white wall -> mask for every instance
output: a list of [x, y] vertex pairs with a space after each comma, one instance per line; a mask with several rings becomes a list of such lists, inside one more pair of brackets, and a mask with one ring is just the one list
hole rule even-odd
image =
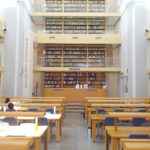
[[18, 62], [15, 64], [20, 64], [17, 66], [16, 83], [16, 88], [15, 95], [31, 96], [32, 94], [32, 80], [33, 64], [32, 62], [33, 58], [32, 53], [33, 55], [33, 43], [32, 28], [32, 24], [30, 16], [30, 9], [28, 1], [22, 1], [19, 3], [20, 13], [19, 11], [20, 19], [20, 27], [19, 36], [19, 47], [18, 56], [19, 56], [16, 61]]
[[135, 42], [136, 60], [135, 58], [136, 79], [137, 83], [136, 84], [136, 96], [144, 96], [148, 95], [147, 90], [147, 76], [145, 72], [146, 70], [146, 52], [147, 42], [145, 37], [146, 21], [146, 12], [145, 5], [143, 4], [137, 4], [135, 10], [135, 29], [134, 27], [135, 33]]
[[12, 95], [14, 91], [14, 87], [15, 81], [14, 83], [15, 71], [15, 62], [14, 60], [16, 52], [16, 40], [17, 26], [16, 28], [17, 20], [17, 13], [16, 0], [12, 0], [11, 2], [8, 0], [4, 0], [6, 1], [2, 1], [0, 7], [0, 12], [1, 14], [4, 18], [6, 23], [7, 31], [5, 35], [4, 53], [4, 87], [4, 91], [3, 95]]
[[32, 29], [30, 17], [29, 12], [30, 14], [30, 4], [28, 0], [6, 0], [3, 2], [1, 2], [0, 8], [0, 12], [4, 17], [6, 21], [6, 25], [7, 29], [5, 41], [5, 59], [4, 57], [5, 63], [5, 81], [4, 79], [5, 88], [4, 95], [12, 96], [19, 95], [24, 95], [31, 96], [32, 94], [32, 58], [33, 58], [31, 54], [32, 54], [33, 44], [32, 39]]
[[[131, 97], [140, 96], [146, 96], [148, 95], [147, 84], [147, 76], [145, 72], [146, 68], [146, 52], [147, 42], [145, 38], [144, 33], [146, 26], [147, 18], [146, 13], [147, 15], [145, 0], [127, 0], [129, 1], [124, 0], [122, 4], [123, 4], [121, 8], [122, 12], [124, 12], [123, 15], [121, 23], [122, 29], [122, 57], [122, 69], [124, 73], [124, 75], [121, 80], [125, 79], [124, 83], [122, 80], [122, 95], [125, 96], [133, 96]], [[128, 92], [125, 90], [128, 89]]]
[[[145, 14], [147, 14], [146, 18], [147, 16], [146, 21], [147, 19], [146, 26], [146, 30], [147, 28], [150, 32], [150, 1], [146, 0], [148, 1], [145, 0], [146, 9], [147, 13]], [[148, 70], [149, 69], [150, 71], [150, 40], [148, 41], [147, 42], [146, 52], [147, 56], [147, 63], [146, 70]], [[147, 87], [147, 92], [149, 97], [150, 95], [150, 74], [148, 74], [147, 77], [147, 85], [148, 83]]]

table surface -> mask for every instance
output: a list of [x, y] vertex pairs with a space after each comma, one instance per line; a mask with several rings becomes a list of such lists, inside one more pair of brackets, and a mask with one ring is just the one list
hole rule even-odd
[[142, 117], [147, 118], [145, 117], [150, 117], [150, 112], [110, 112], [107, 114], [111, 117]]
[[150, 127], [137, 127], [129, 126], [131, 127], [127, 126], [119, 126], [113, 127], [115, 126], [111, 126], [109, 127], [105, 127], [106, 130], [108, 135], [111, 137], [118, 138], [125, 138], [129, 136], [131, 134], [150, 134]]
[[150, 150], [150, 142], [142, 142], [138, 141], [140, 142], [132, 142], [134, 143], [130, 142], [126, 142], [123, 144], [123, 148], [125, 148], [122, 150]]
[[46, 126], [35, 126], [35, 124], [21, 124], [20, 126], [16, 126], [2, 125], [0, 123], [0, 137], [12, 136], [16, 137], [14, 136], [18, 137], [19, 136], [31, 137], [35, 138], [33, 137], [40, 137], [44, 134], [48, 127]]
[[130, 104], [132, 103], [120, 104], [98, 104], [94, 103], [96, 104], [91, 104], [92, 107], [112, 107], [117, 108], [115, 107], [120, 107], [125, 108], [123, 107], [132, 108], [136, 107], [134, 108], [140, 107], [138, 108], [145, 107], [147, 108], [148, 107], [149, 109], [150, 105], [150, 104], [142, 104], [144, 103], [138, 104], [139, 103], [135, 104], [134, 103]]
[[61, 116], [61, 114], [56, 114], [46, 113], [44, 117], [48, 119], [49, 120], [57, 120], [61, 119], [62, 114]]
[[[46, 113], [44, 117], [48, 119], [49, 120], [57, 120], [61, 119], [62, 115], [63, 114], [56, 114]], [[33, 120], [37, 117], [24, 116], [20, 116], [16, 118], [19, 120]], [[7, 118], [4, 116], [0, 116], [0, 120], [1, 119]]]
[[118, 117], [123, 118], [132, 118], [137, 117], [150, 118], [150, 111], [149, 113], [145, 112], [108, 112], [108, 114], [92, 114], [91, 116], [91, 120], [102, 120], [106, 118], [107, 117], [109, 117], [120, 118]]

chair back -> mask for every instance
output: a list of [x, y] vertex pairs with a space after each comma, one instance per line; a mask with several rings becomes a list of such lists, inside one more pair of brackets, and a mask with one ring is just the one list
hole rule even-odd
[[148, 134], [130, 134], [129, 137], [129, 139], [149, 139], [150, 137]]
[[36, 108], [29, 108], [28, 111], [33, 112], [38, 112], [38, 109]]
[[132, 125], [135, 126], [142, 126], [145, 122], [146, 124], [146, 122], [145, 118], [133, 118], [132, 121]]
[[41, 126], [48, 126], [48, 119], [46, 118], [38, 118], [38, 125]]
[[12, 117], [7, 117], [4, 119], [2, 120], [7, 123], [11, 126], [15, 126], [18, 125], [17, 120], [16, 118]]
[[106, 114], [106, 111], [103, 109], [97, 109], [96, 112], [98, 114]]
[[115, 119], [110, 117], [107, 117], [104, 121], [104, 125], [107, 126], [113, 126], [115, 123]]
[[48, 108], [50, 109], [46, 109], [46, 112], [52, 113], [53, 114], [54, 113], [54, 109], [52, 108]]

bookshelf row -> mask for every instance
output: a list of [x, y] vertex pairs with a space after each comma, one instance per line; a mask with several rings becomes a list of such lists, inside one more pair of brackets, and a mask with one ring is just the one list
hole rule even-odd
[[45, 30], [47, 33], [56, 34], [60, 33], [69, 34], [101, 34], [105, 32], [105, 19], [103, 18], [71, 18], [64, 18], [66, 19], [58, 18], [46, 18], [45, 23]]
[[105, 73], [101, 73], [87, 72], [68, 72], [70, 73], [58, 72], [53, 73], [51, 72], [46, 72], [48, 73], [44, 73], [44, 88], [75, 88], [80, 89], [97, 88], [101, 88], [106, 85], [105, 77]]
[[38, 52], [37, 64], [38, 66], [49, 67], [93, 67], [118, 67], [120, 66], [119, 61], [119, 56], [115, 56], [114, 52], [115, 53], [119, 53], [119, 50], [116, 48], [112, 49], [114, 48], [111, 46], [100, 45], [90, 46], [79, 45], [57, 46], [59, 45], [54, 46], [46, 45], [41, 51], [41, 48]]
[[39, 22], [41, 24], [37, 25], [35, 33], [36, 32], [41, 32], [51, 34], [90, 34], [103, 34], [107, 32], [108, 33], [116, 33], [118, 32], [118, 28], [116, 26], [115, 27], [113, 22], [112, 24], [109, 20], [104, 17], [92, 17], [88, 18], [80, 17], [45, 17], [42, 22], [43, 23]]
[[[33, 10], [39, 12], [39, 11], [46, 12], [103, 12], [114, 11], [118, 10], [117, 7], [118, 6], [113, 5], [114, 3], [114, 0], [112, 0], [108, 2], [108, 0], [40, 0], [42, 1], [38, 0], [40, 1], [34, 1], [33, 6]], [[115, 0], [116, 4], [117, 2], [117, 0]]]

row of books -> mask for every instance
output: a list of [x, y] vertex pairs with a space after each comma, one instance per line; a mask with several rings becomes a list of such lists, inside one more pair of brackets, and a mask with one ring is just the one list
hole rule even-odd
[[87, 84], [87, 87], [95, 87], [100, 86], [98, 87], [102, 86], [105, 81], [105, 74], [103, 73], [76, 73], [78, 72], [72, 73], [72, 72], [70, 73], [45, 73], [44, 78], [44, 87], [49, 88], [57, 88], [71, 86], [75, 88], [77, 84]]

